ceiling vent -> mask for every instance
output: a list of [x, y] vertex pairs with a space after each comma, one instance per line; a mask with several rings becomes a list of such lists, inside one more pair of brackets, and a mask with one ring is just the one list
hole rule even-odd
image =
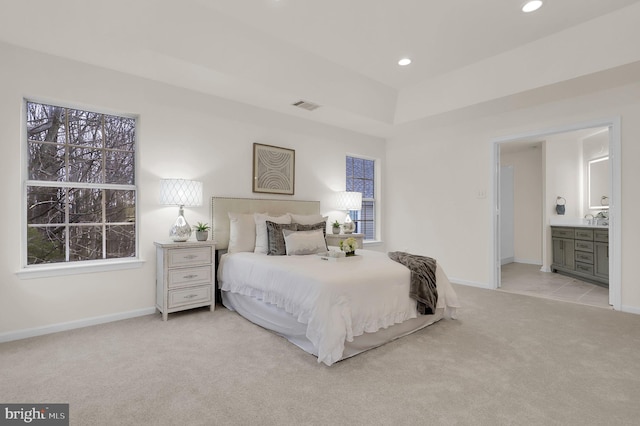
[[313, 111], [321, 106], [317, 104], [315, 104], [311, 102], [301, 100], [292, 104], [292, 105], [309, 111]]

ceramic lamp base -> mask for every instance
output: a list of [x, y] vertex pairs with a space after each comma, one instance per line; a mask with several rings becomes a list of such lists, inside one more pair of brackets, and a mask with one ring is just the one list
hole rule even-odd
[[177, 242], [183, 242], [187, 241], [190, 237], [192, 233], [191, 226], [187, 222], [183, 215], [183, 210], [181, 207], [179, 215], [174, 224], [170, 229], [169, 234], [172, 241]]
[[346, 234], [352, 234], [355, 230], [355, 223], [352, 221], [351, 221], [349, 216], [346, 217], [350, 219], [344, 223], [343, 226], [343, 232]]

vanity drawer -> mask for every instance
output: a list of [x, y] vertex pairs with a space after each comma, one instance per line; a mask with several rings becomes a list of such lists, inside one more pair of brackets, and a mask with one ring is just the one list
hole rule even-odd
[[172, 249], [167, 250], [167, 266], [170, 268], [184, 266], [207, 264], [211, 264], [213, 259], [211, 247], [192, 247], [194, 248]]
[[579, 262], [576, 262], [576, 271], [591, 275], [593, 275], [594, 271], [594, 267], [593, 264], [587, 264]]
[[575, 259], [577, 262], [581, 262], [591, 264], [595, 263], [594, 262], [594, 253], [584, 252], [580, 251], [576, 251], [575, 254]]
[[601, 242], [608, 242], [608, 230], [609, 229], [605, 230], [601, 229], [603, 230], [595, 230], [594, 233], [594, 241]]
[[203, 267], [198, 267], [175, 269], [170, 269], [168, 272], [168, 288], [173, 288], [189, 286], [200, 284], [210, 284], [212, 281], [212, 266], [201, 266]]
[[592, 252], [593, 252], [594, 246], [594, 245], [593, 241], [592, 241], [575, 240], [575, 250], [579, 251]]
[[593, 229], [586, 229], [576, 228], [575, 231], [575, 239], [592, 241], [594, 237], [594, 233]]
[[565, 238], [569, 238], [573, 239], [574, 237], [574, 228], [562, 228], [552, 227], [552, 237]]
[[204, 286], [185, 288], [187, 289], [173, 290], [169, 291], [168, 298], [168, 307], [171, 309], [179, 306], [211, 302], [211, 285]]

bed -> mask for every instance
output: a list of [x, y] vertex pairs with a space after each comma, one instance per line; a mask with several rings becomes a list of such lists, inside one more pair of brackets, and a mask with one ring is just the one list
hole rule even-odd
[[[419, 330], [447, 316], [455, 319], [455, 310], [459, 307], [457, 297], [442, 268], [438, 266], [435, 273], [438, 297], [433, 315], [418, 315], [415, 301], [409, 297], [409, 285], [411, 273], [406, 267], [390, 259], [386, 253], [359, 249], [354, 258], [333, 258], [316, 254], [298, 255], [313, 246], [318, 246], [318, 233], [322, 237], [327, 228], [317, 225], [327, 220], [320, 215], [319, 201], [268, 200], [240, 198], [212, 197], [212, 226], [213, 236], [220, 254], [217, 277], [223, 305], [254, 323], [280, 335], [329, 366], [337, 362]], [[284, 235], [286, 248], [290, 255], [282, 252], [282, 240], [273, 245], [274, 235]], [[266, 235], [271, 245], [264, 247]], [[265, 223], [268, 228], [265, 237]]]

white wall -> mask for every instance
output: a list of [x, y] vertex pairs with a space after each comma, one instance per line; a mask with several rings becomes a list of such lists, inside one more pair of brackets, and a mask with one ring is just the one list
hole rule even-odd
[[543, 192], [542, 157], [542, 149], [537, 143], [534, 148], [528, 145], [524, 150], [506, 154], [501, 154], [500, 161], [502, 166], [513, 165], [514, 173], [514, 261], [516, 262], [542, 265], [542, 196]]
[[[154, 240], [164, 239], [177, 214], [177, 208], [158, 206], [159, 178], [180, 177], [204, 181], [204, 196], [271, 196], [252, 193], [252, 143], [258, 142], [296, 149], [295, 199], [320, 199], [322, 211], [331, 215], [330, 220], [342, 218], [343, 213], [333, 211], [333, 192], [345, 188], [345, 154], [349, 152], [376, 158], [384, 158], [384, 140], [339, 129], [99, 68], [0, 44], [0, 94], [1, 140], [5, 162], [0, 172], [3, 184], [0, 189], [5, 205], [0, 211], [0, 223], [4, 224], [0, 262], [0, 338], [33, 329], [44, 328], [99, 317], [109, 318], [124, 314], [147, 311], [155, 304]], [[22, 105], [25, 98], [102, 111], [138, 115], [138, 163], [140, 255], [147, 262], [139, 269], [34, 279], [19, 279], [16, 274], [20, 267], [21, 231], [23, 224], [21, 148], [23, 141]], [[210, 222], [207, 202], [203, 207], [184, 209], [189, 223]]]
[[[546, 209], [545, 214], [548, 218], [562, 216], [566, 218], [582, 218], [582, 203], [584, 195], [582, 183], [582, 145], [573, 133], [563, 133], [547, 137], [545, 143], [546, 151]], [[565, 198], [565, 214], [559, 216], [556, 212], [557, 197]], [[547, 226], [550, 221], [546, 221]]]
[[[591, 92], [580, 96], [487, 115], [478, 119], [454, 119], [440, 120], [443, 124], [437, 127], [431, 119], [403, 125], [399, 134], [387, 142], [387, 157], [388, 178], [385, 186], [388, 217], [395, 220], [387, 222], [387, 249], [392, 250], [405, 247], [437, 258], [445, 270], [454, 281], [488, 287], [492, 286], [493, 269], [492, 260], [492, 179], [493, 141], [521, 134], [541, 134], [551, 130], [577, 124], [621, 117], [621, 222], [621, 292], [623, 309], [640, 312], [640, 288], [637, 284], [640, 266], [636, 260], [639, 252], [636, 235], [640, 234], [640, 222], [632, 220], [640, 206], [640, 193], [634, 189], [634, 183], [640, 179], [640, 89], [640, 82], [608, 90]], [[575, 202], [570, 197], [567, 201], [571, 209]], [[482, 190], [487, 190], [487, 198], [479, 196]], [[546, 197], [554, 197], [559, 194], [555, 190]], [[536, 99], [536, 93], [529, 93], [532, 100]], [[547, 200], [548, 207], [555, 205]]]

